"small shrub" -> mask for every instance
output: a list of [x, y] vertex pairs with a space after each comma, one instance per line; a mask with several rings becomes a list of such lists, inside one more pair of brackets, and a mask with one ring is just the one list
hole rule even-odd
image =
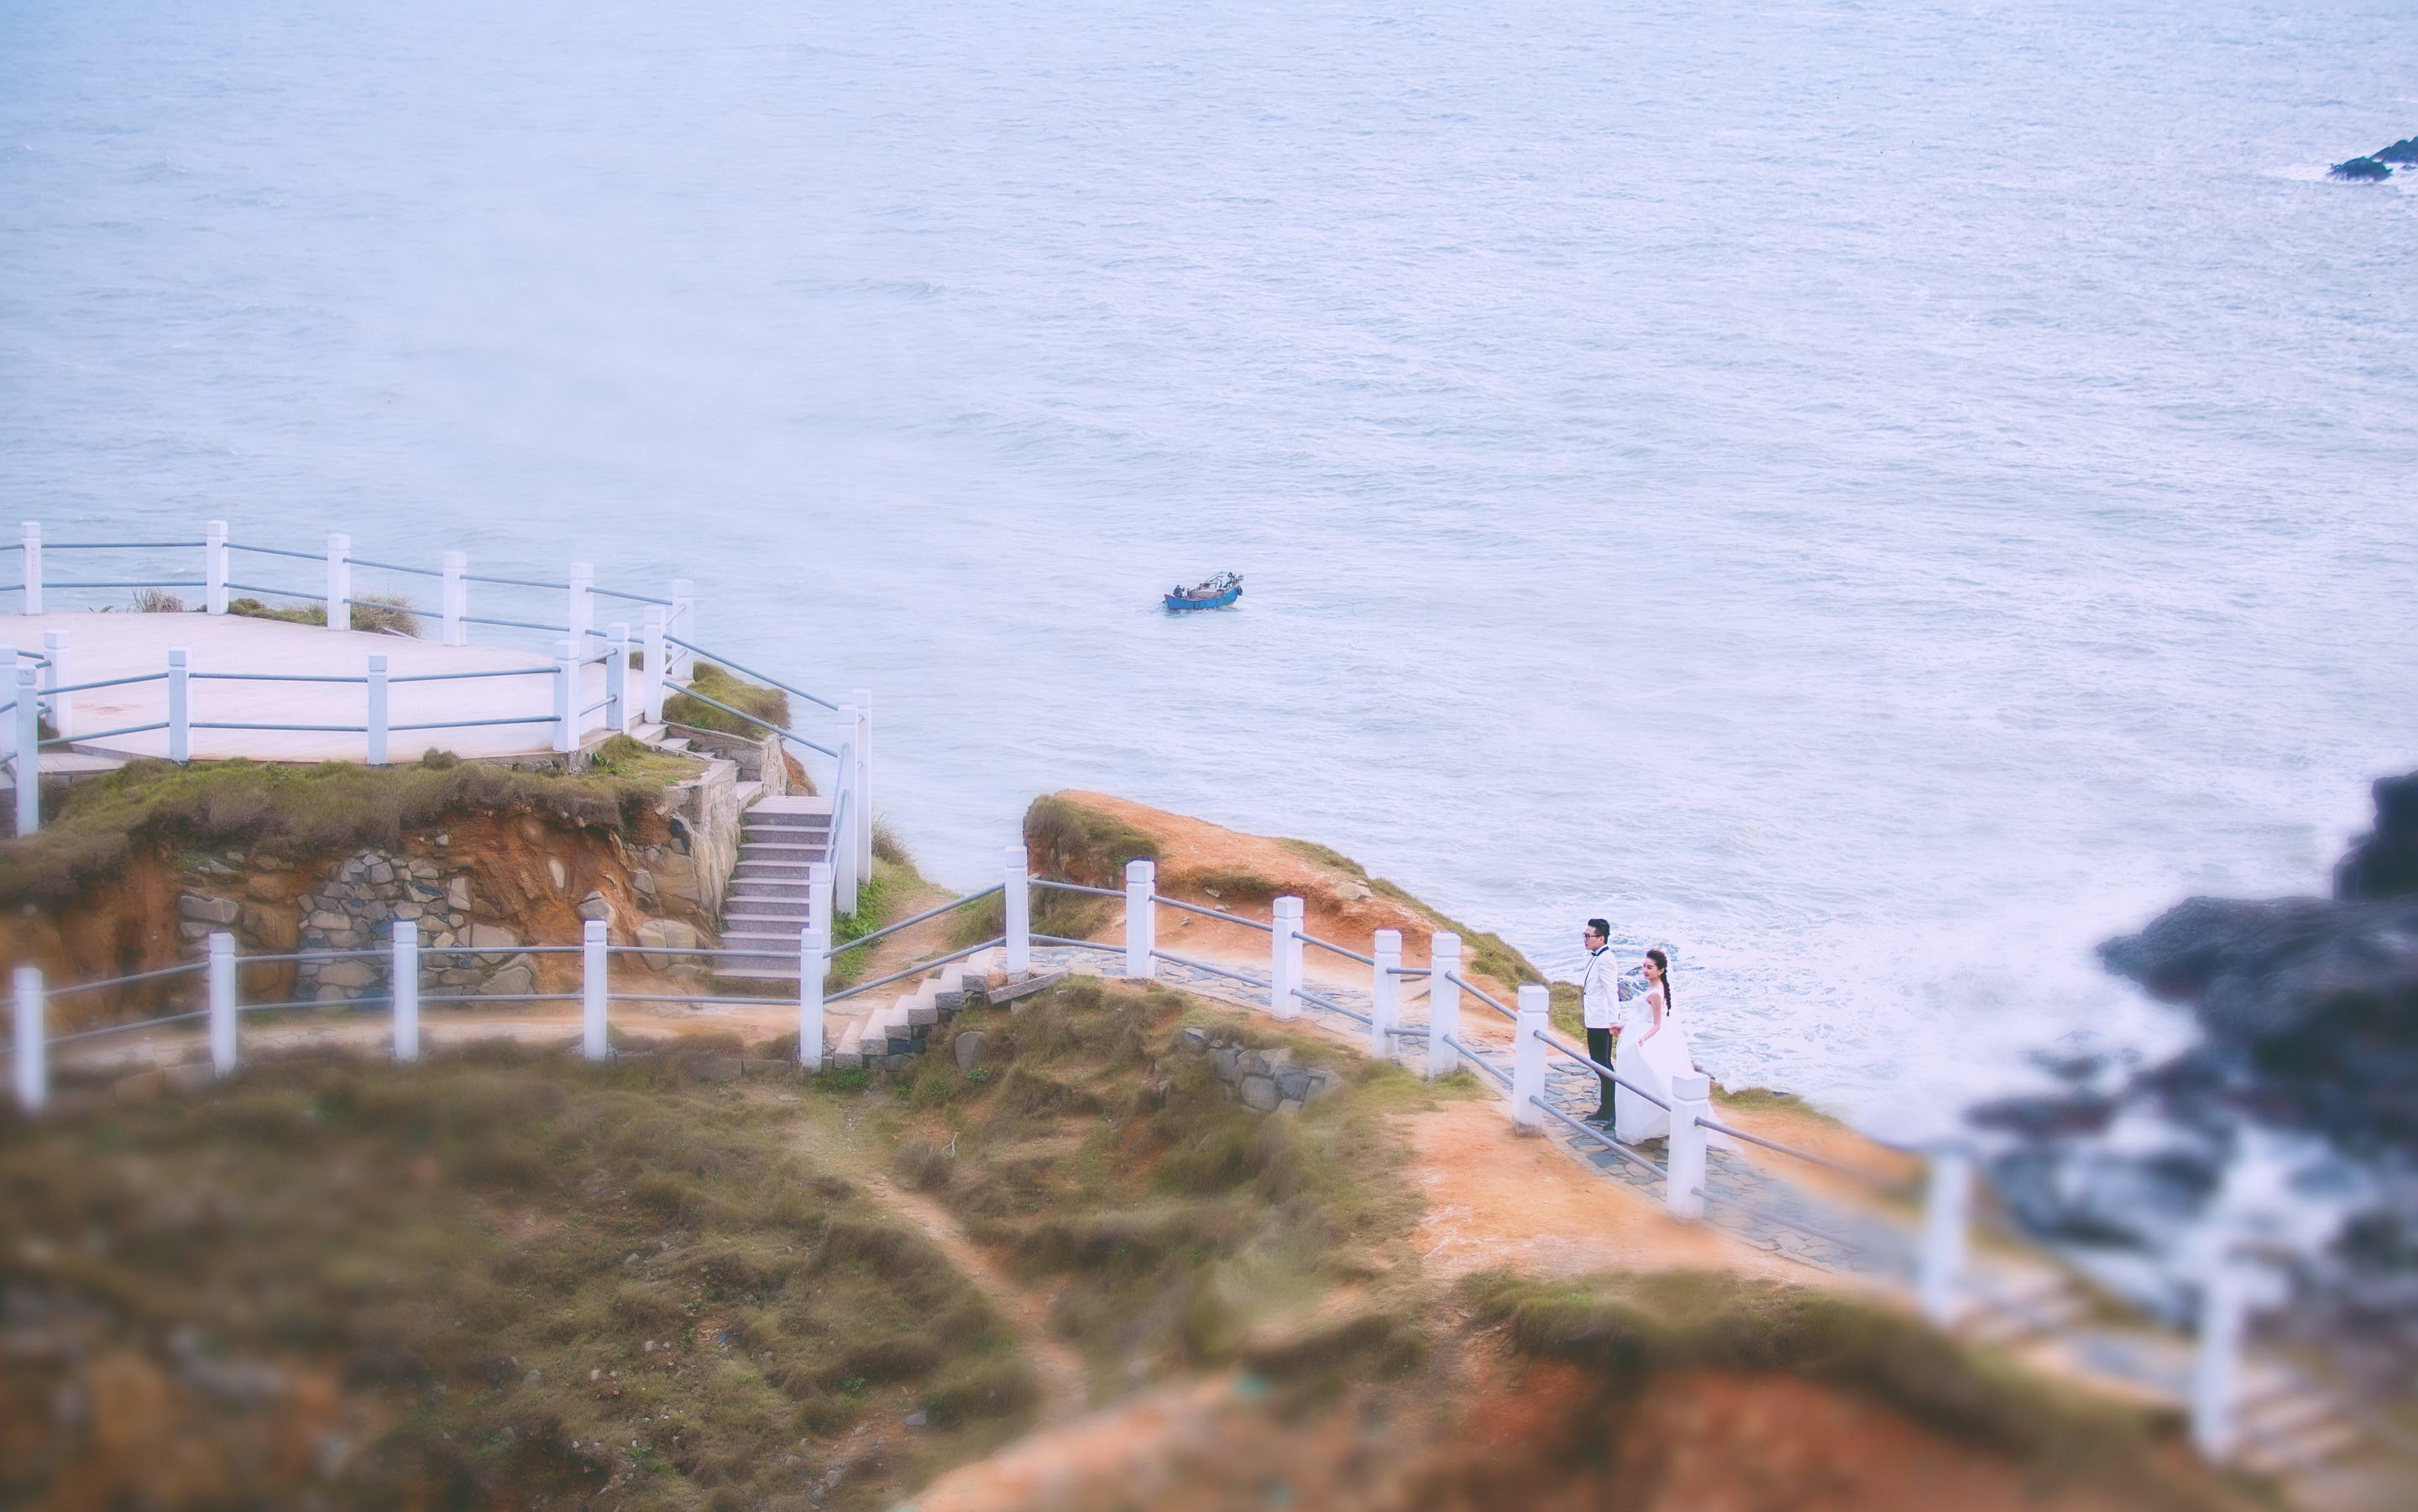
[[790, 706], [786, 693], [743, 679], [714, 663], [696, 661], [687, 683], [699, 694], [753, 718], [742, 718], [683, 693], [669, 694], [665, 704], [666, 722], [758, 740], [768, 733], [765, 725], [782, 730], [789, 726]]
[[1160, 860], [1163, 849], [1154, 837], [1125, 821], [1062, 794], [1047, 794], [1033, 800], [1023, 820], [1023, 832], [1030, 852], [1033, 875], [1100, 887], [1122, 887], [1124, 867], [1132, 860]]
[[398, 593], [382, 592], [366, 594], [349, 606], [349, 627], [356, 631], [418, 636], [421, 632], [421, 618], [413, 609], [407, 597]]
[[136, 591], [130, 602], [131, 611], [139, 613], [182, 613], [187, 611], [187, 606], [179, 595], [159, 588], [145, 588]]

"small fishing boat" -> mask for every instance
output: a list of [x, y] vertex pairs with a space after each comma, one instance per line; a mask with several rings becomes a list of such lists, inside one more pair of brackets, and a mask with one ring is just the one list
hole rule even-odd
[[1164, 606], [1171, 611], [1185, 611], [1223, 607], [1234, 603], [1242, 593], [1242, 577], [1234, 573], [1223, 573], [1189, 588], [1177, 588], [1163, 596]]

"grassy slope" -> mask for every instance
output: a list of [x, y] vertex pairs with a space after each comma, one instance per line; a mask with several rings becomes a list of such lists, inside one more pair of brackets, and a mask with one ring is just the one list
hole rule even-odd
[[0, 906], [56, 902], [106, 877], [140, 845], [179, 849], [242, 848], [263, 857], [289, 861], [348, 848], [396, 846], [406, 832], [436, 825], [448, 814], [470, 810], [535, 812], [567, 827], [629, 831], [669, 778], [650, 767], [641, 777], [549, 774], [460, 762], [439, 753], [419, 763], [380, 768], [336, 762], [306, 767], [232, 761], [178, 765], [139, 760], [101, 779], [73, 786], [60, 813], [34, 836], [0, 842]]
[[[10, 1128], [0, 1139], [0, 1199], [18, 1238], [0, 1256], [11, 1320], [45, 1319], [64, 1356], [43, 1369], [11, 1371], [0, 1407], [0, 1502], [66, 1475], [168, 1506], [277, 1500], [310, 1483], [312, 1456], [283, 1468], [250, 1442], [255, 1414], [213, 1383], [243, 1374], [286, 1383], [269, 1396], [334, 1395], [359, 1449], [329, 1490], [335, 1504], [472, 1506], [611, 1493], [620, 1507], [743, 1506], [801, 1489], [862, 1443], [849, 1430], [921, 1408], [934, 1426], [888, 1442], [886, 1474], [843, 1477], [829, 1505], [879, 1504], [882, 1481], [975, 1452], [1012, 1428], [1031, 1395], [1031, 1382], [995, 1317], [920, 1237], [889, 1222], [847, 1180], [800, 1160], [782, 1104], [689, 1083], [665, 1060], [597, 1068], [493, 1053], [426, 1067], [270, 1067], [191, 1099]], [[92, 1397], [130, 1376], [156, 1400], [156, 1455], [106, 1456], [106, 1434], [45, 1433], [59, 1392]], [[122, 1387], [114, 1432], [129, 1431]]]

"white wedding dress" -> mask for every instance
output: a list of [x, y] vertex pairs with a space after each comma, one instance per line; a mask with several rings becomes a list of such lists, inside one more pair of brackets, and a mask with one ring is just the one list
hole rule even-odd
[[[1622, 1005], [1625, 1016], [1613, 1068], [1622, 1079], [1668, 1102], [1672, 1077], [1695, 1069], [1686, 1031], [1675, 1014], [1665, 1012], [1660, 1031], [1646, 1037], [1654, 1028], [1654, 1010], [1666, 997], [1659, 986], [1637, 994]], [[1669, 1112], [1623, 1087], [1615, 1087], [1615, 1138], [1624, 1144], [1631, 1145], [1670, 1135]]]

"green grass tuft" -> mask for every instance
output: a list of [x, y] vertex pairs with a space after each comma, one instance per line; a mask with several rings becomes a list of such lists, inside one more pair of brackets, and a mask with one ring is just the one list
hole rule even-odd
[[[716, 664], [697, 660], [687, 682], [698, 693], [782, 730], [789, 726], [790, 706], [786, 693], [743, 679]], [[672, 693], [665, 700], [666, 722], [760, 740], [769, 732], [762, 725], [738, 717], [684, 694]]]

